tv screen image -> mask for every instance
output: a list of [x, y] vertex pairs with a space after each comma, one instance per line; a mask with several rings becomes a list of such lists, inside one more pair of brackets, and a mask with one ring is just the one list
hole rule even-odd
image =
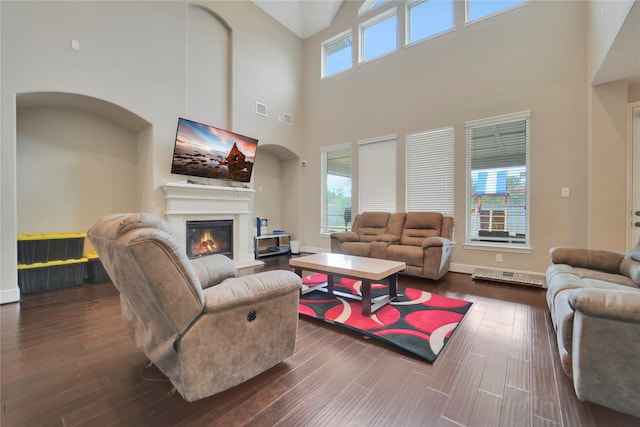
[[171, 173], [197, 177], [211, 178], [244, 182], [250, 182], [253, 167], [258, 143], [256, 139], [208, 125], [185, 119], [179, 117], [175, 142]]

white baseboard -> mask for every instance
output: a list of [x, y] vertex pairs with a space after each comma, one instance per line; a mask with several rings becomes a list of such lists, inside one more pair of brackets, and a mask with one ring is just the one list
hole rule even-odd
[[20, 301], [20, 291], [18, 287], [14, 289], [0, 290], [0, 304], [4, 304], [17, 302]]

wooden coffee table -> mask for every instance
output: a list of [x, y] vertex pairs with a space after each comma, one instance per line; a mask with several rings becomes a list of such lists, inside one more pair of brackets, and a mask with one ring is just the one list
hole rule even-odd
[[[302, 292], [303, 294], [311, 291], [318, 290], [353, 299], [357, 299], [361, 301], [363, 315], [368, 316], [397, 297], [397, 274], [406, 268], [406, 264], [401, 262], [331, 253], [319, 253], [290, 259], [289, 265], [294, 267], [295, 273], [301, 276], [303, 270], [328, 274], [327, 283], [316, 286], [310, 287]], [[340, 292], [334, 290], [334, 275], [349, 277], [362, 281], [361, 296]], [[388, 283], [388, 295], [371, 300], [371, 281]]]

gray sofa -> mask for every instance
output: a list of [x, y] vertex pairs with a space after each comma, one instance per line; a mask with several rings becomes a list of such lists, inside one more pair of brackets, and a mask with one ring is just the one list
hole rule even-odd
[[225, 255], [215, 255], [189, 260], [167, 222], [157, 216], [142, 214], [117, 214], [100, 218], [87, 233], [114, 284], [120, 293], [122, 316], [130, 334], [138, 347], [168, 378], [182, 396], [188, 401], [194, 401], [233, 387], [265, 371], [293, 354], [297, 331], [299, 294], [302, 280], [291, 271], [269, 271], [236, 278], [236, 266]]
[[640, 417], [640, 318], [640, 242], [627, 254], [609, 251], [559, 247], [550, 250], [552, 264], [547, 270], [547, 301], [557, 338], [557, 345], [563, 369], [573, 381], [575, 391], [579, 399], [592, 402]]
[[331, 233], [331, 252], [336, 253], [406, 262], [406, 269], [400, 273], [404, 274], [436, 280], [442, 278], [449, 270], [451, 251], [451, 240], [453, 232], [453, 218], [436, 212], [419, 212], [399, 213], [377, 212], [364, 212], [356, 216], [353, 222], [352, 231]]

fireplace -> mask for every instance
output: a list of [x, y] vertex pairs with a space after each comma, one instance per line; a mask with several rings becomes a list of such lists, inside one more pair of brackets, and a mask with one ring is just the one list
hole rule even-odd
[[166, 216], [167, 220], [176, 234], [179, 243], [182, 247], [187, 248], [186, 237], [186, 223], [192, 221], [211, 221], [228, 220], [233, 223], [233, 231], [232, 235], [233, 247], [227, 250], [232, 253], [232, 259], [237, 268], [242, 268], [263, 265], [263, 262], [255, 259], [253, 245], [253, 237], [255, 233], [255, 218], [253, 214], [253, 196], [254, 190], [250, 188], [226, 187], [173, 182], [169, 182], [163, 187], [166, 203]]
[[233, 260], [233, 220], [201, 220], [197, 221], [186, 221], [186, 249], [188, 257], [191, 259], [214, 254], [224, 254]]

